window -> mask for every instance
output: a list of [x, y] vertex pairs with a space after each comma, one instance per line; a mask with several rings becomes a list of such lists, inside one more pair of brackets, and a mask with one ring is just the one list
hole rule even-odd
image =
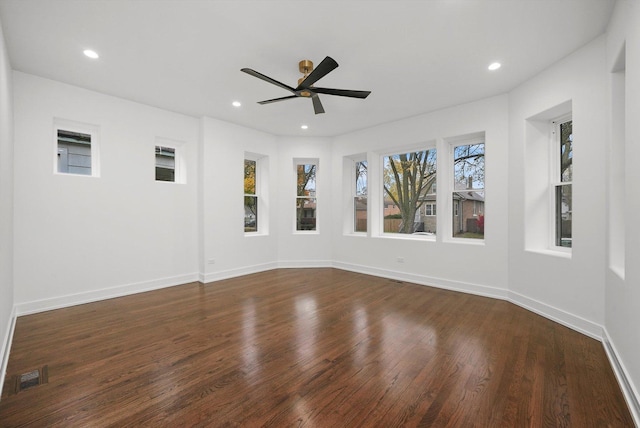
[[353, 199], [354, 217], [354, 232], [367, 232], [368, 203], [367, 196], [368, 189], [367, 182], [367, 161], [359, 161], [354, 163], [354, 195]]
[[554, 245], [558, 247], [572, 248], [572, 182], [573, 144], [572, 121], [570, 117], [564, 117], [553, 122], [554, 126], [553, 141], [555, 155], [554, 172], [551, 182], [551, 190], [554, 201], [554, 218], [555, 226]]
[[296, 185], [297, 189], [296, 202], [296, 231], [313, 231], [317, 230], [316, 217], [317, 204], [316, 193], [316, 182], [317, 164], [311, 163], [300, 163], [296, 165]]
[[452, 206], [452, 227], [453, 237], [460, 238], [484, 239], [484, 221], [485, 189], [484, 181], [485, 175], [485, 143], [480, 141], [474, 141], [466, 144], [453, 146], [453, 179]]
[[244, 232], [258, 232], [258, 200], [257, 183], [256, 179], [257, 175], [257, 160], [245, 159], [244, 162]]
[[427, 216], [435, 216], [436, 214], [436, 204], [434, 203], [426, 203], [424, 206], [424, 215]]
[[175, 148], [159, 146], [155, 146], [155, 177], [156, 181], [160, 181], [175, 182], [176, 157]]
[[56, 119], [54, 122], [55, 144], [54, 172], [58, 173], [89, 176], [98, 176], [97, 147], [98, 131], [96, 126], [82, 124], [70, 121]]
[[422, 216], [420, 208], [426, 203], [435, 203], [436, 167], [436, 149], [427, 149], [425, 150], [384, 156], [382, 160], [384, 219], [384, 233], [395, 233], [410, 234], [426, 232], [435, 232], [435, 217]]

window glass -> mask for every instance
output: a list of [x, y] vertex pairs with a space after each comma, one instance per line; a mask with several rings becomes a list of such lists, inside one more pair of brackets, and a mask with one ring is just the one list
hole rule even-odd
[[175, 148], [159, 146], [155, 146], [155, 177], [156, 181], [160, 181], [175, 182]]
[[367, 232], [368, 203], [367, 194], [368, 190], [367, 179], [367, 161], [355, 162], [355, 170], [354, 209], [354, 232]]
[[454, 190], [452, 194], [452, 226], [453, 236], [457, 238], [484, 239], [484, 235], [485, 175], [485, 143], [480, 143], [454, 146], [453, 150]]
[[383, 157], [383, 193], [384, 215], [384, 233], [421, 234], [430, 234], [435, 233], [436, 217], [423, 215], [421, 208], [425, 203], [435, 203], [436, 175], [436, 149], [418, 151], [391, 155]]
[[555, 210], [554, 214], [556, 227], [555, 236], [555, 245], [559, 247], [572, 247], [572, 178], [573, 156], [573, 143], [572, 120], [567, 120], [559, 123], [557, 127], [557, 140], [559, 160], [559, 171], [557, 171], [558, 182], [554, 184], [554, 188]]
[[258, 200], [256, 180], [257, 162], [254, 160], [244, 159], [244, 228], [245, 232], [258, 232]]
[[296, 167], [297, 191], [296, 200], [296, 231], [315, 231], [317, 226], [316, 221], [317, 199], [316, 198], [316, 179], [317, 165], [313, 164], [298, 164]]
[[57, 172], [82, 175], [92, 175], [91, 145], [92, 141], [91, 135], [83, 133], [60, 129], [57, 129]]

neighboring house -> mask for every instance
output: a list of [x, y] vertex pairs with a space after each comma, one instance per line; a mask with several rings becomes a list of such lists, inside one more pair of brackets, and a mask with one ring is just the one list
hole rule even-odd
[[484, 224], [478, 220], [484, 217], [484, 192], [468, 190], [458, 191], [453, 193], [453, 235], [467, 232], [476, 233], [484, 233]]

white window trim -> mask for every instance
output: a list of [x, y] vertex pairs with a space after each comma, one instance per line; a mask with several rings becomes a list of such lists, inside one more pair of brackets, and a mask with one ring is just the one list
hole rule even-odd
[[[293, 161], [293, 174], [294, 176], [292, 182], [294, 186], [293, 191], [294, 196], [293, 203], [293, 234], [300, 235], [318, 235], [320, 232], [319, 212], [318, 207], [320, 206], [319, 191], [319, 185], [318, 180], [320, 171], [319, 160], [318, 158], [295, 158]], [[297, 194], [297, 165], [315, 165], [316, 169], [315, 192], [316, 207], [315, 216], [315, 230], [297, 230], [296, 217], [297, 219], [297, 201], [300, 197]]]
[[[174, 140], [162, 137], [156, 137], [154, 146], [153, 169], [153, 180], [157, 183], [165, 183], [166, 185], [179, 184], [187, 184], [186, 173], [186, 160], [185, 162], [186, 142]], [[163, 181], [155, 179], [155, 168], [156, 164], [155, 153], [155, 148], [156, 146], [171, 148], [175, 150], [175, 164], [174, 181]]]
[[243, 195], [250, 196], [256, 196], [258, 208], [257, 231], [255, 232], [244, 232], [244, 236], [248, 238], [254, 237], [265, 236], [269, 235], [269, 221], [267, 197], [268, 195], [267, 179], [268, 169], [268, 158], [266, 155], [254, 153], [244, 152], [243, 164], [244, 166], [244, 160], [252, 160], [256, 162], [256, 195], [247, 195], [243, 193]]
[[[456, 192], [455, 185], [454, 153], [455, 147], [468, 145], [485, 144], [485, 180], [483, 189], [474, 189], [474, 191], [480, 190], [484, 193], [485, 205], [487, 200], [486, 185], [486, 155], [487, 151], [486, 136], [484, 131], [456, 137], [446, 138], [445, 142], [447, 146], [446, 173], [446, 201], [445, 205], [447, 221], [443, 241], [449, 243], [454, 243], [474, 245], [485, 245], [486, 235], [486, 225], [485, 228], [485, 236], [481, 239], [453, 237], [453, 227], [452, 223], [454, 215], [453, 193]], [[458, 217], [464, 213], [458, 212]]]
[[[100, 177], [100, 157], [99, 126], [60, 118], [54, 118], [53, 123], [53, 173], [56, 175], [80, 177]], [[58, 130], [87, 134], [91, 136], [91, 175], [78, 174], [58, 171]]]
[[560, 185], [573, 185], [573, 178], [571, 182], [562, 182], [559, 171], [561, 165], [559, 140], [560, 136], [560, 124], [573, 120], [572, 113], [568, 113], [551, 120], [549, 125], [550, 133], [549, 143], [551, 147], [549, 151], [550, 158], [549, 165], [550, 165], [549, 172], [549, 235], [548, 239], [549, 243], [549, 250], [555, 252], [572, 254], [572, 247], [564, 247], [556, 245], [556, 193], [556, 187]]

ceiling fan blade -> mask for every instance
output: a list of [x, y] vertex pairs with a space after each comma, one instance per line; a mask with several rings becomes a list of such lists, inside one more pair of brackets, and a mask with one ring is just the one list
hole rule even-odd
[[320, 114], [325, 113], [323, 106], [318, 96], [319, 95], [313, 94], [311, 98], [312, 98], [313, 105], [315, 113], [316, 114]]
[[307, 89], [316, 82], [333, 70], [338, 67], [338, 63], [333, 59], [331, 57], [327, 56], [306, 78], [295, 90]]
[[298, 96], [297, 95], [293, 95], [291, 96], [281, 97], [279, 98], [262, 101], [261, 101], [257, 103], [262, 105], [272, 103], [274, 102], [277, 102], [289, 99], [298, 98]]
[[273, 79], [267, 76], [249, 68], [242, 68], [241, 71], [258, 78], [273, 84], [287, 90], [291, 92], [295, 92], [295, 90], [291, 87], [287, 85]]
[[348, 90], [328, 88], [322, 88], [314, 87], [310, 88], [315, 92], [323, 94], [333, 95], [363, 99], [368, 97], [367, 96], [372, 92], [370, 91]]

